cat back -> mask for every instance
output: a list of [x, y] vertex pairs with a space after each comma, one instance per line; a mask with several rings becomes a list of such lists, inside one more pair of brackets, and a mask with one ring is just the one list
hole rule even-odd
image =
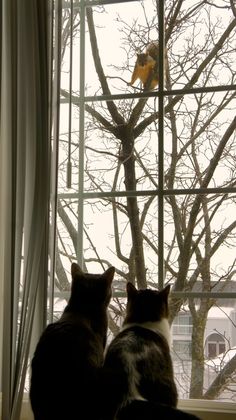
[[103, 363], [103, 354], [106, 343], [107, 329], [107, 310], [111, 295], [111, 286], [115, 267], [111, 267], [101, 275], [84, 273], [77, 264], [73, 263], [71, 267], [72, 280], [71, 293], [68, 303], [60, 319], [56, 322], [47, 326], [40, 339], [36, 348], [32, 362], [32, 371], [30, 391], [30, 398], [35, 420], [50, 420], [54, 419], [61, 420], [91, 420], [95, 418], [97, 407], [97, 392], [99, 371]]

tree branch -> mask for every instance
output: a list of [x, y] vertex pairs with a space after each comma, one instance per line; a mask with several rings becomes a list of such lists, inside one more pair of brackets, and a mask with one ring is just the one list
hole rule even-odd
[[[112, 124], [104, 117], [97, 111], [94, 108], [87, 104], [85, 104], [85, 108], [86, 112], [87, 112], [101, 124], [104, 129], [110, 132], [116, 136], [117, 135], [117, 131], [116, 127]], [[74, 105], [75, 105], [79, 107], [80, 106], [79, 101], [79, 96], [73, 95], [71, 95], [71, 99]], [[61, 93], [65, 98], [70, 99], [70, 95], [69, 92], [63, 89], [61, 89]]]
[[216, 399], [232, 379], [232, 375], [236, 372], [236, 355], [234, 355], [231, 360], [227, 363], [220, 373], [217, 376], [208, 389], [202, 397], [204, 399]]
[[[89, 31], [91, 45], [94, 62], [96, 70], [102, 89], [104, 95], [110, 95], [111, 93], [104, 73], [100, 58], [95, 29], [93, 18], [93, 13], [92, 8], [88, 7], [86, 9], [86, 13]], [[107, 107], [113, 120], [117, 125], [124, 125], [125, 121], [121, 114], [119, 113], [114, 101], [106, 101]]]
[[72, 223], [63, 206], [61, 200], [58, 200], [58, 213], [68, 232], [70, 236], [73, 243], [74, 249], [77, 250], [77, 232]]

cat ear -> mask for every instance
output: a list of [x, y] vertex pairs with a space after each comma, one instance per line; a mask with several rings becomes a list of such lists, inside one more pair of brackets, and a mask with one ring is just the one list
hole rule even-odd
[[85, 274], [83, 272], [77, 263], [72, 263], [71, 268], [71, 273], [73, 279], [77, 273], [77, 275], [81, 275]]
[[109, 267], [103, 274], [102, 276], [104, 279], [105, 277], [107, 281], [110, 285], [111, 284], [114, 276], [115, 271], [115, 267], [111, 266], [113, 267]]
[[128, 282], [126, 286], [128, 299], [132, 298], [132, 297], [136, 296], [137, 292], [138, 292], [134, 285], [130, 282]]
[[172, 286], [168, 285], [162, 290], [161, 291], [160, 293], [167, 298], [166, 299], [167, 301], [169, 293], [170, 291], [170, 287]]

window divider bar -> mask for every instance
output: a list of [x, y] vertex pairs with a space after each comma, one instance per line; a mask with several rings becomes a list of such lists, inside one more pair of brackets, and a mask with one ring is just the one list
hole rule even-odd
[[[51, 171], [52, 175], [51, 184], [52, 194], [51, 203], [52, 219], [52, 223], [50, 231], [50, 274], [48, 291], [49, 301], [49, 311], [50, 317], [49, 322], [52, 322], [53, 318], [54, 308], [55, 261], [56, 246], [57, 238], [56, 228], [57, 224], [57, 212], [58, 190], [58, 174], [57, 167], [58, 169], [59, 149], [60, 125], [60, 106], [61, 64], [61, 31], [62, 23], [61, 19], [62, 7], [61, 0], [57, 0], [51, 13], [55, 12], [55, 26], [54, 30], [56, 35], [55, 39], [54, 56], [50, 56], [52, 61], [54, 57], [55, 74], [53, 81], [53, 74], [51, 75], [53, 82], [52, 91], [52, 105], [54, 117], [52, 123], [53, 130], [52, 137], [53, 141], [52, 150], [52, 167]], [[51, 41], [53, 44], [53, 35]]]
[[[176, 297], [189, 299], [194, 298], [202, 299], [200, 298], [221, 299], [236, 299], [236, 292], [194, 292], [180, 291], [178, 292], [173, 292], [172, 291], [171, 296]], [[62, 292], [60, 291], [56, 291], [54, 295], [56, 297], [63, 298], [68, 298], [71, 292], [67, 291]], [[128, 296], [127, 295], [125, 291], [117, 291], [113, 293], [113, 298], [124, 297]]]
[[227, 299], [235, 299], [236, 297], [236, 292], [190, 292], [184, 291], [180, 292], [176, 291], [171, 294], [175, 297], [194, 298], [213, 298], [218, 299], [216, 298]]
[[164, 34], [165, 30], [164, 25], [164, 2], [158, 2], [158, 22], [159, 44], [159, 61], [158, 65], [159, 77], [159, 85], [158, 108], [158, 184], [159, 188], [158, 203], [158, 284], [160, 291], [164, 286], [164, 251], [163, 247], [164, 239], [164, 197], [163, 193], [164, 187], [164, 155], [163, 151], [164, 145], [164, 98], [163, 94], [164, 88]]
[[84, 108], [85, 86], [85, 1], [81, 0], [80, 5], [81, 6], [80, 11], [80, 96], [79, 119], [79, 181], [78, 210], [78, 221], [77, 252], [77, 256], [79, 264], [83, 269], [83, 236], [84, 208], [83, 210], [84, 204], [84, 153], [85, 149], [84, 138], [85, 106]]
[[67, 170], [67, 188], [71, 188], [71, 176], [72, 172], [71, 153], [71, 137], [72, 129], [71, 131], [72, 123], [72, 90], [73, 68], [73, 17], [74, 11], [73, 4], [73, 0], [70, 0], [70, 46], [69, 67], [70, 68], [69, 75], [69, 100], [68, 131], [68, 149]]
[[[79, 0], [74, 2], [74, 8], [80, 8], [82, 1], [86, 7], [100, 6], [104, 5], [102, 6], [113, 4], [120, 4], [124, 3], [124, 0], [84, 0]], [[70, 7], [66, 1], [64, 0], [63, 3], [63, 9], [67, 9]], [[126, 3], [137, 2], [137, 0], [125, 0]]]
[[[174, 89], [170, 91], [166, 90], [163, 90], [163, 97], [172, 96], [182, 96], [190, 94], [206, 93], [210, 93], [230, 91], [236, 91], [236, 84], [231, 85], [211, 86], [198, 87], [178, 89]], [[137, 93], [114, 94], [110, 95], [86, 96], [85, 95], [84, 100], [86, 103], [89, 102], [109, 101], [124, 99], [147, 98], [157, 97], [160, 96], [159, 90], [150, 91]], [[60, 103], [68, 103], [69, 98], [62, 98]], [[79, 96], [77, 100], [73, 99], [73, 105], [80, 102]]]
[[[118, 191], [96, 192], [82, 192], [83, 199], [105, 198], [109, 199], [110, 198], [118, 197], [137, 196], [157, 196], [160, 194], [159, 190], [143, 190], [141, 191]], [[221, 188], [214, 187], [216, 188], [206, 188], [179, 190], [163, 190], [163, 196], [180, 195], [195, 195], [202, 194], [202, 195], [219, 193], [226, 194], [232, 193], [230, 194], [236, 193], [236, 187], [231, 187]], [[59, 193], [58, 196], [59, 198], [68, 199], [74, 199], [79, 197], [79, 193]]]

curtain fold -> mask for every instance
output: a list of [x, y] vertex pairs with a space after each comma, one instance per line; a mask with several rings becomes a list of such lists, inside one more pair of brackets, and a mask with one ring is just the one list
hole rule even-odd
[[[0, 181], [1, 207], [0, 256], [1, 260], [0, 277], [3, 300], [2, 393], [2, 420], [19, 420], [26, 372], [29, 361], [29, 351], [37, 293], [45, 289], [47, 284], [48, 262], [50, 165], [50, 148], [48, 116], [48, 82], [47, 23], [48, 19], [47, 0], [2, 0], [1, 5], [2, 23], [1, 30], [1, 96]], [[42, 318], [46, 309], [42, 307]]]

